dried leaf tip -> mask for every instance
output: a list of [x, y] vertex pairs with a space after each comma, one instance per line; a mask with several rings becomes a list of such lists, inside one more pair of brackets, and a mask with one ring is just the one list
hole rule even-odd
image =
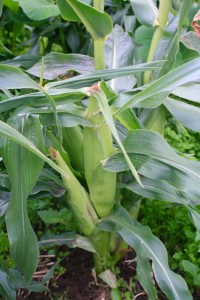
[[200, 10], [199, 10], [196, 15], [195, 15], [191, 24], [191, 25], [193, 28], [196, 35], [196, 36], [200, 38], [200, 24], [198, 23], [200, 20]]
[[49, 148], [50, 155], [53, 160], [56, 160], [58, 155], [57, 149], [56, 151], [54, 148]]
[[100, 82], [93, 84], [92, 86], [87, 89], [87, 93], [90, 95], [94, 93], [95, 92], [100, 92], [101, 91]]

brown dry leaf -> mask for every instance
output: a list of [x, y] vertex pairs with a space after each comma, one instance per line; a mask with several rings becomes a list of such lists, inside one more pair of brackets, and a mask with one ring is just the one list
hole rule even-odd
[[200, 38], [200, 24], [197, 22], [200, 21], [200, 9], [194, 17], [191, 25], [192, 25], [193, 28], [195, 33], [197, 36], [198, 37]]

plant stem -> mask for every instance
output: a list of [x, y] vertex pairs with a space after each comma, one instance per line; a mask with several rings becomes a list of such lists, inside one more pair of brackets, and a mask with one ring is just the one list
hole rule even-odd
[[[158, 45], [161, 38], [162, 38], [164, 29], [167, 24], [169, 11], [170, 11], [171, 1], [172, 0], [160, 0], [159, 13], [158, 20], [158, 24], [155, 29], [151, 44], [147, 60], [147, 62], [152, 62]], [[152, 75], [151, 71], [148, 71], [144, 73], [143, 83], [146, 84], [150, 82], [151, 80], [151, 75]]]
[[[170, 9], [171, 4], [171, 0], [160, 0], [159, 13], [158, 20], [158, 24], [155, 29], [148, 56], [147, 62], [152, 62], [158, 45], [163, 35], [163, 32], [168, 20], [168, 16]], [[145, 125], [146, 129], [153, 130], [161, 134], [163, 134], [164, 126], [166, 115], [166, 111], [165, 107], [162, 105], [157, 108], [152, 110], [152, 111]], [[143, 84], [147, 84], [151, 81], [152, 77], [152, 71], [148, 71], [144, 73]]]
[[[95, 70], [100, 70], [105, 69], [104, 49], [104, 41], [103, 39], [101, 40], [94, 40], [94, 56]], [[99, 11], [102, 12], [104, 12], [104, 0], [94, 0], [93, 3], [94, 8]]]
[[98, 40], [94, 41], [94, 60], [95, 70], [100, 70], [105, 69], [104, 48], [104, 40]]
[[99, 11], [102, 12], [104, 12], [104, 0], [93, 0], [93, 7]]

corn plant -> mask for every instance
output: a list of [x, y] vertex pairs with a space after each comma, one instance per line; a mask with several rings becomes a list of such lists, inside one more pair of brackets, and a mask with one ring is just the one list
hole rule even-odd
[[[162, 137], [167, 114], [171, 114], [189, 128], [199, 132], [199, 81], [200, 75], [199, 40], [193, 40], [194, 36], [182, 36], [182, 31], [187, 25], [187, 15], [193, 5], [191, 0], [174, 1], [168, 0], [160, 0], [157, 8], [156, 1], [135, 0], [125, 1], [121, 24], [113, 26], [112, 18], [103, 9], [114, 7], [114, 1], [94, 0], [93, 2], [80, 0], [57, 0], [55, 5], [50, 0], [30, 1], [19, 0], [18, 4], [27, 16], [36, 21], [58, 16], [67, 21], [82, 23], [91, 37], [94, 59], [88, 55], [74, 54], [49, 53], [27, 70], [16, 67], [16, 63], [23, 68], [23, 57], [2, 61], [0, 65], [0, 88], [4, 96], [0, 103], [1, 120], [0, 125], [0, 153], [6, 170], [1, 171], [0, 184], [2, 188], [1, 215], [5, 215], [5, 219], [10, 245], [11, 254], [16, 264], [16, 270], [0, 270], [0, 291], [6, 299], [15, 299], [17, 289], [21, 287], [31, 290], [42, 290], [41, 284], [31, 281], [37, 266], [40, 246], [64, 243], [70, 246], [83, 248], [93, 253], [96, 274], [112, 288], [113, 299], [121, 299], [115, 276], [110, 267], [114, 257], [118, 257], [129, 246], [133, 248], [137, 257], [137, 273], [138, 279], [151, 300], [158, 299], [154, 280], [169, 299], [190, 300], [192, 296], [183, 278], [169, 269], [167, 252], [161, 241], [153, 235], [149, 227], [141, 224], [137, 219], [141, 201], [145, 198], [157, 199], [184, 206], [188, 211], [198, 231], [200, 219], [197, 207], [200, 203], [199, 185], [200, 181], [200, 164], [177, 153]], [[29, 219], [27, 207], [28, 198], [41, 183], [44, 178], [49, 185], [53, 182], [62, 193], [78, 224], [79, 233], [69, 232], [51, 239], [45, 238], [38, 242]], [[180, 41], [193, 50], [193, 59], [179, 59], [181, 54], [179, 50]], [[140, 34], [152, 36], [149, 47], [139, 43]], [[125, 189], [130, 191], [128, 203], [123, 199]], [[70, 75], [72, 69], [74, 75], [59, 79], [59, 76]], [[52, 270], [43, 280], [42, 285], [52, 273]], [[140, 26], [135, 30], [136, 18]]]

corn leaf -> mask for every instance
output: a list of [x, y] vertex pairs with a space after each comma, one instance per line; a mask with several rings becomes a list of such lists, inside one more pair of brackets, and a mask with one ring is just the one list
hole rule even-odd
[[138, 194], [149, 199], [149, 198], [162, 201], [171, 203], [175, 203], [179, 205], [183, 205], [190, 213], [191, 214], [194, 225], [199, 231], [200, 227], [200, 214], [196, 208], [199, 204], [199, 198], [194, 197], [176, 188], [167, 182], [166, 181], [150, 179], [151, 178], [143, 178], [142, 181], [144, 186], [143, 188], [135, 182], [133, 182], [127, 185], [121, 185], [124, 187], [130, 190], [138, 195]]
[[81, 19], [79, 17], [70, 5], [66, 0], [56, 0], [56, 2], [60, 11], [60, 13], [63, 19], [70, 21], [79, 22], [81, 22]]
[[200, 132], [200, 108], [196, 106], [180, 101], [168, 97], [164, 102], [165, 107], [166, 107], [171, 114], [179, 121], [183, 123], [186, 127], [194, 131]]
[[187, 48], [197, 51], [199, 54], [200, 52], [200, 41], [196, 34], [195, 33], [190, 31], [191, 32], [188, 32], [182, 35], [180, 41], [181, 39], [181, 41]]
[[58, 16], [59, 14], [59, 10], [57, 5], [53, 4], [54, 3], [50, 0], [37, 0], [31, 1], [23, 0], [19, 0], [19, 3], [24, 12], [30, 19], [35, 20], [37, 21], [46, 19], [53, 16]]
[[[138, 173], [148, 178], [168, 181], [171, 185], [191, 196], [197, 198], [199, 202], [200, 196], [199, 186], [200, 184], [200, 163], [195, 161], [189, 160], [178, 155], [159, 134], [151, 131], [141, 129], [141, 130], [130, 131], [124, 142], [124, 147], [136, 169]], [[104, 162], [103, 167], [110, 171], [117, 172], [128, 170], [129, 168], [121, 152], [110, 157]]]
[[200, 84], [198, 83], [189, 83], [184, 85], [183, 85], [176, 88], [172, 91], [172, 94], [181, 98], [198, 103], [200, 103], [200, 97], [199, 99], [200, 89]]
[[120, 148], [129, 167], [133, 175], [138, 182], [138, 183], [142, 185], [142, 184], [136, 170], [127, 153], [121, 141], [116, 128], [115, 123], [113, 119], [109, 104], [108, 105], [108, 101], [105, 95], [102, 91], [98, 91], [100, 92], [94, 92], [94, 96], [97, 98], [99, 105], [101, 111], [104, 117], [107, 124], [110, 129]]
[[[8, 99], [0, 101], [0, 112], [5, 112], [11, 109], [16, 108], [23, 105], [23, 106], [27, 106], [40, 107], [49, 106], [49, 102], [47, 98], [43, 92], [36, 92], [13, 97], [12, 97]], [[85, 96], [85, 92], [81, 90], [63, 89], [50, 89], [52, 90], [48, 90], [48, 94], [53, 98], [57, 105], [62, 104], [64, 104], [76, 102], [82, 100]], [[48, 110], [47, 108], [47, 112], [49, 112]]]
[[143, 188], [139, 185], [135, 181], [126, 185], [127, 184], [122, 184], [121, 187], [125, 188], [135, 193], [140, 195], [145, 198], [158, 200], [171, 203], [175, 203], [180, 205], [184, 205], [186, 207], [193, 208], [198, 205], [199, 205], [199, 199], [185, 193], [175, 187], [171, 184], [166, 181], [162, 180], [157, 180], [143, 177]]
[[[45, 56], [44, 57], [44, 73], [43, 78], [49, 80], [57, 79], [59, 76], [63, 76], [65, 75], [70, 71], [75, 71], [81, 74], [86, 74], [94, 71], [94, 65], [93, 58], [85, 55], [77, 54], [70, 54], [54, 53], [50, 53]], [[29, 73], [40, 78], [40, 76], [42, 65], [42, 60], [41, 60], [35, 64], [29, 69], [26, 71]], [[69, 76], [70, 78], [70, 73]]]
[[[132, 39], [131, 38], [126, 31], [125, 33], [123, 29], [120, 25], [115, 25], [115, 26], [112, 32], [108, 37], [105, 43], [105, 62], [108, 69], [120, 68], [128, 66], [132, 64], [133, 62], [133, 48], [134, 48]], [[113, 90], [117, 92], [128, 90], [132, 89], [136, 82], [136, 80], [134, 76], [128, 76], [121, 78], [117, 78], [110, 81], [110, 85]]]
[[192, 5], [193, 0], [183, 0], [181, 3], [178, 16], [176, 16], [171, 20], [169, 24], [165, 29], [163, 35], [163, 37], [160, 42], [156, 50], [155, 57], [154, 55], [154, 60], [164, 60], [162, 68], [154, 73], [154, 78], [158, 78], [162, 76], [171, 70], [175, 64], [178, 51], [179, 51], [179, 43], [181, 31], [182, 27], [183, 27], [184, 21]]
[[136, 94], [133, 91], [133, 95], [131, 98], [131, 92], [126, 92], [121, 94], [115, 99], [114, 106], [121, 107], [117, 112], [121, 112], [126, 109], [133, 106], [135, 107], [139, 107], [154, 108], [162, 104], [165, 99], [170, 92], [174, 89], [182, 85], [200, 78], [200, 58], [197, 58], [181, 66], [170, 72], [164, 76], [155, 81], [147, 87], [147, 88]]
[[16, 294], [15, 290], [11, 286], [9, 281], [8, 276], [1, 268], [0, 271], [0, 292], [1, 296], [2, 296], [7, 300], [15, 300], [16, 298]]
[[156, 237], [152, 233], [149, 227], [143, 225], [138, 222], [133, 222], [130, 216], [126, 210], [119, 206], [117, 206], [112, 215], [102, 220], [99, 225], [100, 228], [107, 231], [115, 232], [117, 231], [122, 238], [132, 247], [133, 247], [137, 254], [152, 260], [152, 268], [157, 282], [162, 291], [165, 293], [169, 300], [192, 300], [192, 295], [191, 295], [183, 278], [179, 275], [170, 270], [168, 263], [167, 251], [161, 241]]
[[12, 59], [5, 60], [0, 62], [0, 64], [7, 65], [15, 67], [21, 67], [25, 69], [31, 68], [41, 57], [40, 55], [32, 54], [33, 55], [28, 54], [24, 54], [24, 55], [17, 56]]
[[91, 35], [93, 39], [94, 40], [105, 39], [108, 34], [112, 31], [112, 21], [108, 14], [100, 12], [92, 7], [81, 2], [76, 0], [57, 0], [57, 3], [61, 13], [62, 17], [67, 20], [81, 21], [85, 26], [88, 31]]
[[157, 69], [161, 66], [161, 62], [153, 62], [151, 63], [147, 63], [129, 66], [127, 67], [123, 67], [119, 69], [109, 69], [96, 71], [90, 74], [82, 75], [78, 76], [65, 80], [49, 83], [45, 86], [46, 90], [53, 88], [62, 88], [66, 87], [69, 88], [73, 88], [89, 86], [98, 81], [103, 79], [104, 80], [110, 80], [114, 78], [132, 75], [136, 73], [144, 72], [145, 71]]
[[158, 18], [158, 9], [156, 6], [155, 2], [152, 0], [130, 0], [132, 7], [136, 17], [139, 21], [142, 24], [148, 26], [155, 26]]
[[[43, 160], [35, 156], [34, 154], [13, 142], [6, 139], [4, 139], [2, 152], [3, 160], [10, 178], [11, 184], [11, 197], [8, 209], [6, 215], [6, 223], [11, 249], [11, 253], [16, 263], [19, 270], [24, 276], [28, 283], [31, 279], [37, 266], [39, 254], [37, 239], [29, 220], [27, 210], [27, 199], [33, 188], [43, 167]], [[21, 132], [35, 144], [40, 148], [42, 147], [42, 132], [37, 118], [32, 117], [29, 119], [19, 119], [11, 120], [11, 125]]]
[[30, 88], [34, 89], [39, 90], [41, 89], [39, 85], [26, 74], [24, 72], [17, 68], [16, 67], [4, 65], [0, 64], [0, 89], [17, 89]]
[[[21, 134], [16, 130], [7, 124], [1, 121], [0, 122], [0, 135], [1, 135], [18, 144], [33, 153], [37, 156], [42, 159], [46, 162], [54, 169], [58, 172], [64, 177], [66, 176], [65, 172], [51, 160], [47, 157], [30, 141]], [[3, 150], [2, 143], [0, 143], [0, 152], [1, 154]]]
[[140, 283], [144, 289], [147, 293], [149, 298], [149, 300], [153, 300], [157, 299], [157, 293], [154, 285], [152, 281], [152, 269], [151, 269], [149, 260], [145, 257], [141, 256], [142, 255], [137, 254], [137, 277]]
[[90, 240], [87, 238], [83, 236], [81, 236], [74, 232], [68, 232], [58, 235], [53, 235], [51, 234], [43, 236], [39, 243], [40, 248], [41, 247], [45, 247], [51, 245], [64, 245], [64, 244], [71, 248], [73, 248], [77, 247], [85, 250], [91, 252], [95, 253], [95, 250]]

